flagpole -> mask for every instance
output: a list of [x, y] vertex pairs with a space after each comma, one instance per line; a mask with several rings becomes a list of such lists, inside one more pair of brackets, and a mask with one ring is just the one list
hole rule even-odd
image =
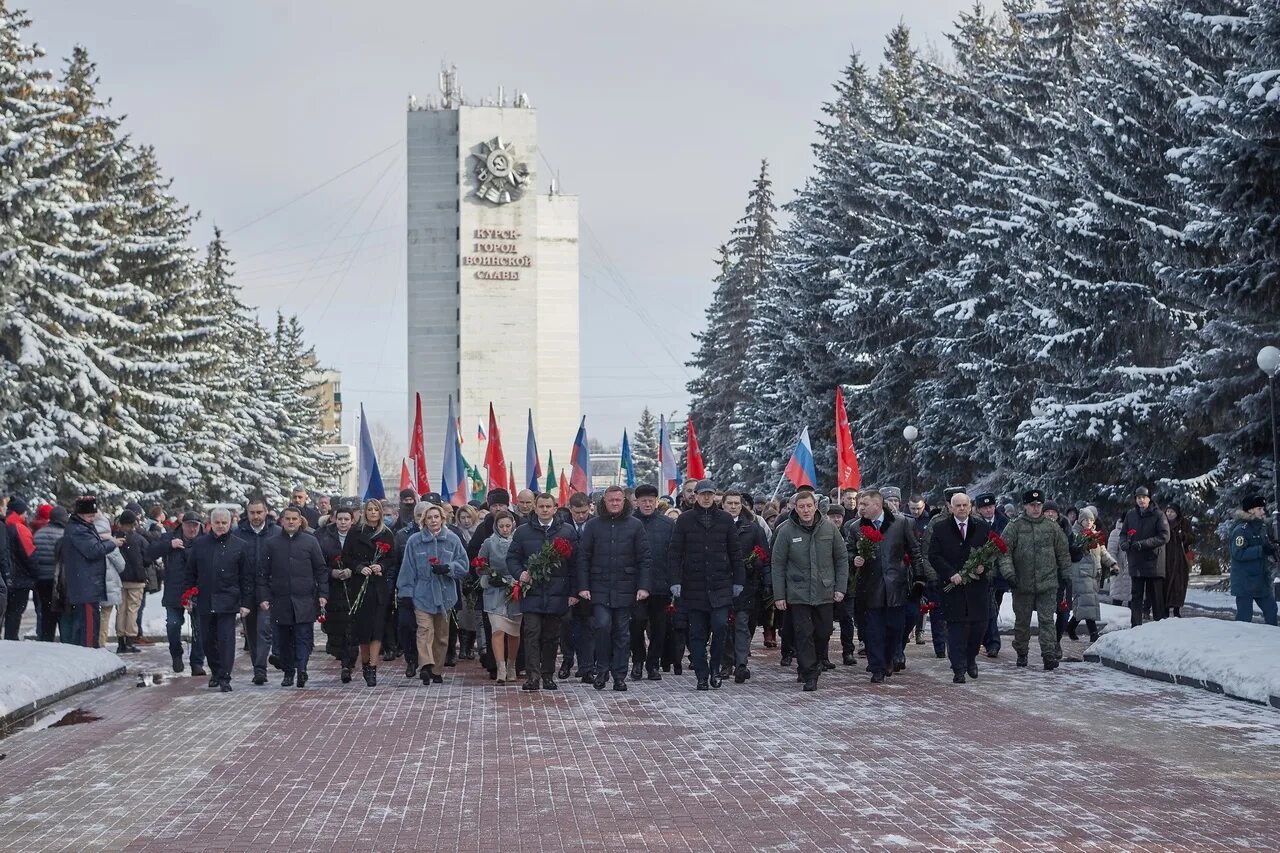
[[[769, 500], [771, 501], [776, 499], [777, 495], [786, 479], [786, 463], [784, 463], [783, 472], [777, 485]], [[805, 428], [803, 425], [797, 434], [796, 443], [798, 444], [802, 435], [803, 435]]]

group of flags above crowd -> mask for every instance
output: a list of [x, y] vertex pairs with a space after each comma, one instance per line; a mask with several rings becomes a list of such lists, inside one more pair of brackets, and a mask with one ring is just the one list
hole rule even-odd
[[[463, 457], [460, 422], [450, 395], [439, 493], [444, 501], [458, 507], [473, 499], [482, 499], [489, 489], [544, 491], [556, 495], [562, 507], [574, 492], [592, 492], [591, 463], [584, 415], [572, 445], [569, 476], [562, 467], [557, 480], [553, 457], [549, 450], [546, 468], [542, 466], [534, 430], [532, 410], [528, 412], [525, 464], [526, 482], [518, 487], [513, 465], [507, 462], [494, 409], [490, 402], [488, 432], [477, 423], [477, 439], [486, 445], [483, 462], [484, 474]], [[841, 388], [835, 388], [835, 424], [838, 488], [860, 488], [861, 476]], [[400, 489], [412, 489], [421, 496], [437, 490], [431, 488], [425, 456], [421, 395], [415, 394], [416, 409], [408, 456], [401, 461]], [[385, 488], [364, 411], [361, 403], [357, 490], [363, 499], [385, 499]], [[817, 486], [817, 474], [807, 426], [803, 426], [779, 484], [789, 480], [794, 487]], [[660, 414], [658, 446], [659, 488], [672, 497], [679, 490], [680, 480], [677, 457], [672, 448], [668, 423]], [[709, 476], [700, 451], [692, 417], [687, 418], [685, 479], [700, 480]], [[627, 432], [624, 428], [617, 481], [629, 488], [636, 487], [635, 465]]]

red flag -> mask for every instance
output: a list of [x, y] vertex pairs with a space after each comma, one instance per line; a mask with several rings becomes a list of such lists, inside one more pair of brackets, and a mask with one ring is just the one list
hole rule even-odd
[[512, 493], [512, 503], [514, 506], [514, 499], [517, 491], [516, 486], [516, 481], [514, 475], [514, 470], [513, 463], [508, 463], [507, 468], [508, 482], [510, 490]]
[[837, 386], [835, 401], [835, 418], [837, 469], [837, 484], [841, 490], [849, 488], [858, 489], [861, 484], [860, 470], [847, 413], [845, 407], [841, 388]]
[[559, 500], [558, 502], [560, 507], [564, 507], [568, 505], [570, 494], [570, 488], [569, 483], [564, 473], [564, 469], [561, 469], [559, 481]]
[[707, 477], [704, 465], [697, 441], [691, 416], [687, 419], [687, 478], [693, 480], [701, 480]]
[[416, 491], [420, 496], [430, 492], [428, 472], [425, 454], [421, 398], [420, 393], [416, 393], [416, 411], [413, 430], [410, 445], [410, 456], [414, 464], [414, 474], [416, 481]]
[[489, 407], [489, 436], [483, 464], [488, 470], [488, 489], [500, 488], [507, 489], [507, 473], [506, 462], [502, 447], [500, 435], [492, 403]]
[[399, 486], [400, 490], [411, 489], [413, 486], [407, 459], [402, 459], [402, 466]]

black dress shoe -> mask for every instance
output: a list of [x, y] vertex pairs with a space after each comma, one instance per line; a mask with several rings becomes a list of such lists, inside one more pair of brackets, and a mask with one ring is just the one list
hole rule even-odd
[[965, 674], [961, 672], [958, 672], [953, 674], [953, 683], [958, 684], [962, 684], [966, 683], [966, 679]]
[[594, 678], [593, 674], [587, 671], [580, 668], [576, 672], [573, 677], [580, 679], [592, 679]]
[[609, 677], [607, 672], [601, 672], [594, 677], [593, 682], [594, 688], [599, 691], [604, 689], [608, 682]]
[[1066, 630], [1066, 632], [1070, 639], [1077, 642], [1079, 638], [1077, 632], [1077, 625], [1068, 623]]
[[814, 692], [817, 688], [817, 676], [812, 676], [808, 679], [804, 681], [803, 688], [803, 692]]
[[267, 684], [267, 678], [265, 670], [261, 669], [255, 669], [252, 683], [259, 686]]
[[417, 673], [417, 666], [412, 663], [406, 663], [405, 674], [405, 678], [410, 678], [414, 677]]
[[558, 684], [554, 678], [542, 678], [542, 689], [549, 690], [558, 690]]
[[1016, 663], [1016, 667], [1028, 667], [1028, 657], [1027, 653], [1018, 653]]
[[282, 687], [292, 687], [294, 684], [294, 673], [290, 672], [285, 672], [281, 684]]
[[540, 689], [540, 683], [538, 679], [534, 677], [528, 677], [521, 688], [524, 691], [536, 691]]
[[232, 688], [229, 681], [222, 681], [219, 685], [219, 690], [223, 693], [227, 693], [232, 692]]
[[975, 662], [971, 662], [968, 667], [967, 672], [970, 678], [978, 679], [979, 674], [978, 668]]
[[206, 675], [206, 671], [204, 667], [194, 663], [191, 667], [191, 675], [194, 677], [200, 677]]
[[780, 666], [785, 667], [789, 667], [793, 664], [794, 658], [788, 655], [783, 655], [780, 660]]
[[349, 683], [352, 679], [352, 669], [349, 667], [342, 667], [340, 674], [340, 679], [341, 683]]
[[708, 678], [699, 676], [697, 680], [697, 684], [696, 689], [699, 691], [706, 691], [710, 689], [709, 686]]
[[935, 657], [941, 659], [946, 658], [947, 654], [945, 649], [941, 650], [935, 650]]
[[434, 672], [434, 669], [431, 674], [431, 680], [433, 684], [442, 684], [443, 682], [442, 674]]
[[375, 687], [377, 683], [377, 668], [371, 665], [364, 668], [363, 674], [367, 687]]
[[848, 666], [856, 664], [856, 656], [854, 652], [844, 652], [842, 656], [842, 664]]
[[273, 654], [268, 654], [268, 663], [274, 668], [283, 671], [282, 663], [277, 655]]
[[830, 671], [835, 670], [836, 666], [828, 660], [824, 660], [820, 662], [822, 671]]
[[998, 658], [999, 654], [999, 649], [987, 649], [986, 654], [987, 658]]
[[662, 681], [662, 676], [657, 668], [652, 668], [647, 671], [647, 680], [652, 681]]
[[630, 674], [630, 679], [634, 681], [640, 681], [643, 677], [643, 668], [641, 664], [637, 664], [632, 667]]
[[570, 678], [572, 666], [566, 663], [565, 665], [561, 666], [557, 674], [557, 677], [562, 680], [566, 680]]
[[421, 668], [419, 673], [421, 682], [425, 685], [429, 685], [432, 681], [432, 665], [426, 665]]
[[885, 674], [877, 672], [876, 673], [872, 673], [870, 681], [873, 683], [883, 683], [885, 680]]
[[613, 691], [624, 692], [628, 690], [628, 686], [625, 680], [615, 680], [613, 684]]
[[906, 663], [905, 659], [895, 659], [892, 665], [892, 668], [894, 673], [906, 670]]
[[722, 679], [718, 672], [712, 671], [709, 677], [709, 681], [711, 689], [720, 689], [722, 683]]
[[207, 685], [208, 688], [213, 688], [217, 687], [220, 683], [220, 678], [215, 674], [210, 675]]
[[748, 680], [751, 676], [750, 670], [744, 665], [741, 665], [735, 668], [734, 677], [735, 683], [741, 684]]

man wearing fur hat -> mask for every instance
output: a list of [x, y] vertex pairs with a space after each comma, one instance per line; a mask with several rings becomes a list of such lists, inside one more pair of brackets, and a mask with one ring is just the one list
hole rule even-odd
[[1277, 557], [1277, 544], [1268, 538], [1264, 519], [1266, 514], [1265, 501], [1261, 496], [1246, 497], [1229, 534], [1231, 565], [1231, 593], [1236, 597], [1237, 609], [1236, 621], [1252, 622], [1252, 610], [1255, 603], [1260, 607], [1267, 625], [1277, 626], [1277, 605], [1269, 563]]

